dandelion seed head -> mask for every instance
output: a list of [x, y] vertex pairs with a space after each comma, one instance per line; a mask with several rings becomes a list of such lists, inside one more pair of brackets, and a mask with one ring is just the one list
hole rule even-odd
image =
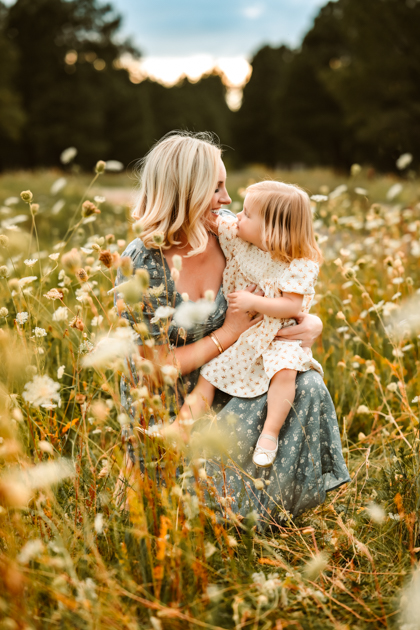
[[381, 506], [377, 504], [372, 502], [366, 508], [366, 510], [368, 514], [372, 521], [376, 523], [381, 524], [385, 521], [386, 515], [385, 511], [384, 510]]
[[59, 392], [60, 388], [60, 384], [54, 381], [48, 375], [39, 376], [35, 375], [33, 380], [25, 384], [24, 390], [22, 395], [25, 401], [35, 407], [46, 405], [50, 406], [52, 401], [60, 402], [60, 397]]

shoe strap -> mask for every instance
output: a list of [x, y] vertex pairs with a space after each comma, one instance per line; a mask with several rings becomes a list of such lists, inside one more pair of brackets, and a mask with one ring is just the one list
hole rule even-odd
[[277, 439], [267, 434], [260, 434], [260, 435], [259, 439], [264, 438], [269, 440], [277, 444]]

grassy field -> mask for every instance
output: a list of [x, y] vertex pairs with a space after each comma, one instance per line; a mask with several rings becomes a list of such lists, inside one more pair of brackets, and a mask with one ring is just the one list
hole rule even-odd
[[[328, 495], [325, 503], [266, 537], [257, 530], [252, 515], [242, 523], [230, 514], [222, 497], [214, 497], [224, 517], [219, 520], [203, 498], [206, 486], [212, 487], [198, 445], [193, 458], [185, 461], [183, 448], [162, 453], [146, 451], [146, 474], [137, 473], [127, 499], [129, 511], [120, 509], [112, 495], [124, 458], [120, 427], [128, 421], [120, 409], [119, 378], [126, 369], [120, 349], [128, 339], [114, 306], [112, 290], [121, 251], [134, 236], [130, 216], [135, 177], [123, 174], [91, 176], [48, 171], [2, 174], [0, 183], [0, 630], [60, 628], [84, 629], [154, 630], [202, 628], [300, 630], [383, 628], [420, 629], [419, 513], [420, 491], [419, 431], [420, 243], [420, 181], [411, 176], [400, 180], [353, 168], [352, 176], [321, 170], [268, 173], [258, 166], [227, 177], [234, 210], [239, 210], [243, 187], [268, 175], [302, 185], [314, 196], [314, 222], [324, 256], [313, 312], [322, 318], [325, 332], [313, 351], [325, 369], [325, 380], [336, 406], [345, 456], [353, 482]], [[152, 359], [140, 366], [143, 380], [135, 401], [146, 415], [152, 412], [164, 420], [169, 417], [167, 398], [156, 394], [163, 381], [169, 388], [173, 374], [164, 374]], [[92, 349], [107, 334], [119, 347], [88, 363]], [[82, 207], [83, 200], [91, 200], [101, 212]], [[34, 194], [25, 204], [19, 193], [30, 190]]]

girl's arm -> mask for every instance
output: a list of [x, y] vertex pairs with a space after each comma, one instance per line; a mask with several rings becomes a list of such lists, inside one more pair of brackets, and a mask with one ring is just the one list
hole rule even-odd
[[232, 307], [234, 313], [254, 311], [264, 315], [279, 318], [294, 318], [298, 316], [301, 310], [304, 295], [296, 293], [283, 293], [283, 296], [279, 298], [268, 298], [260, 296], [244, 291], [238, 291], [228, 295], [229, 307]]

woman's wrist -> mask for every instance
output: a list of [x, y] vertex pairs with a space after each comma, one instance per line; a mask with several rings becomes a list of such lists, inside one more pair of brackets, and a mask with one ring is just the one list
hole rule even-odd
[[234, 334], [230, 331], [224, 326], [214, 331], [215, 336], [216, 335], [219, 342], [223, 349], [225, 350], [232, 345], [237, 339]]

